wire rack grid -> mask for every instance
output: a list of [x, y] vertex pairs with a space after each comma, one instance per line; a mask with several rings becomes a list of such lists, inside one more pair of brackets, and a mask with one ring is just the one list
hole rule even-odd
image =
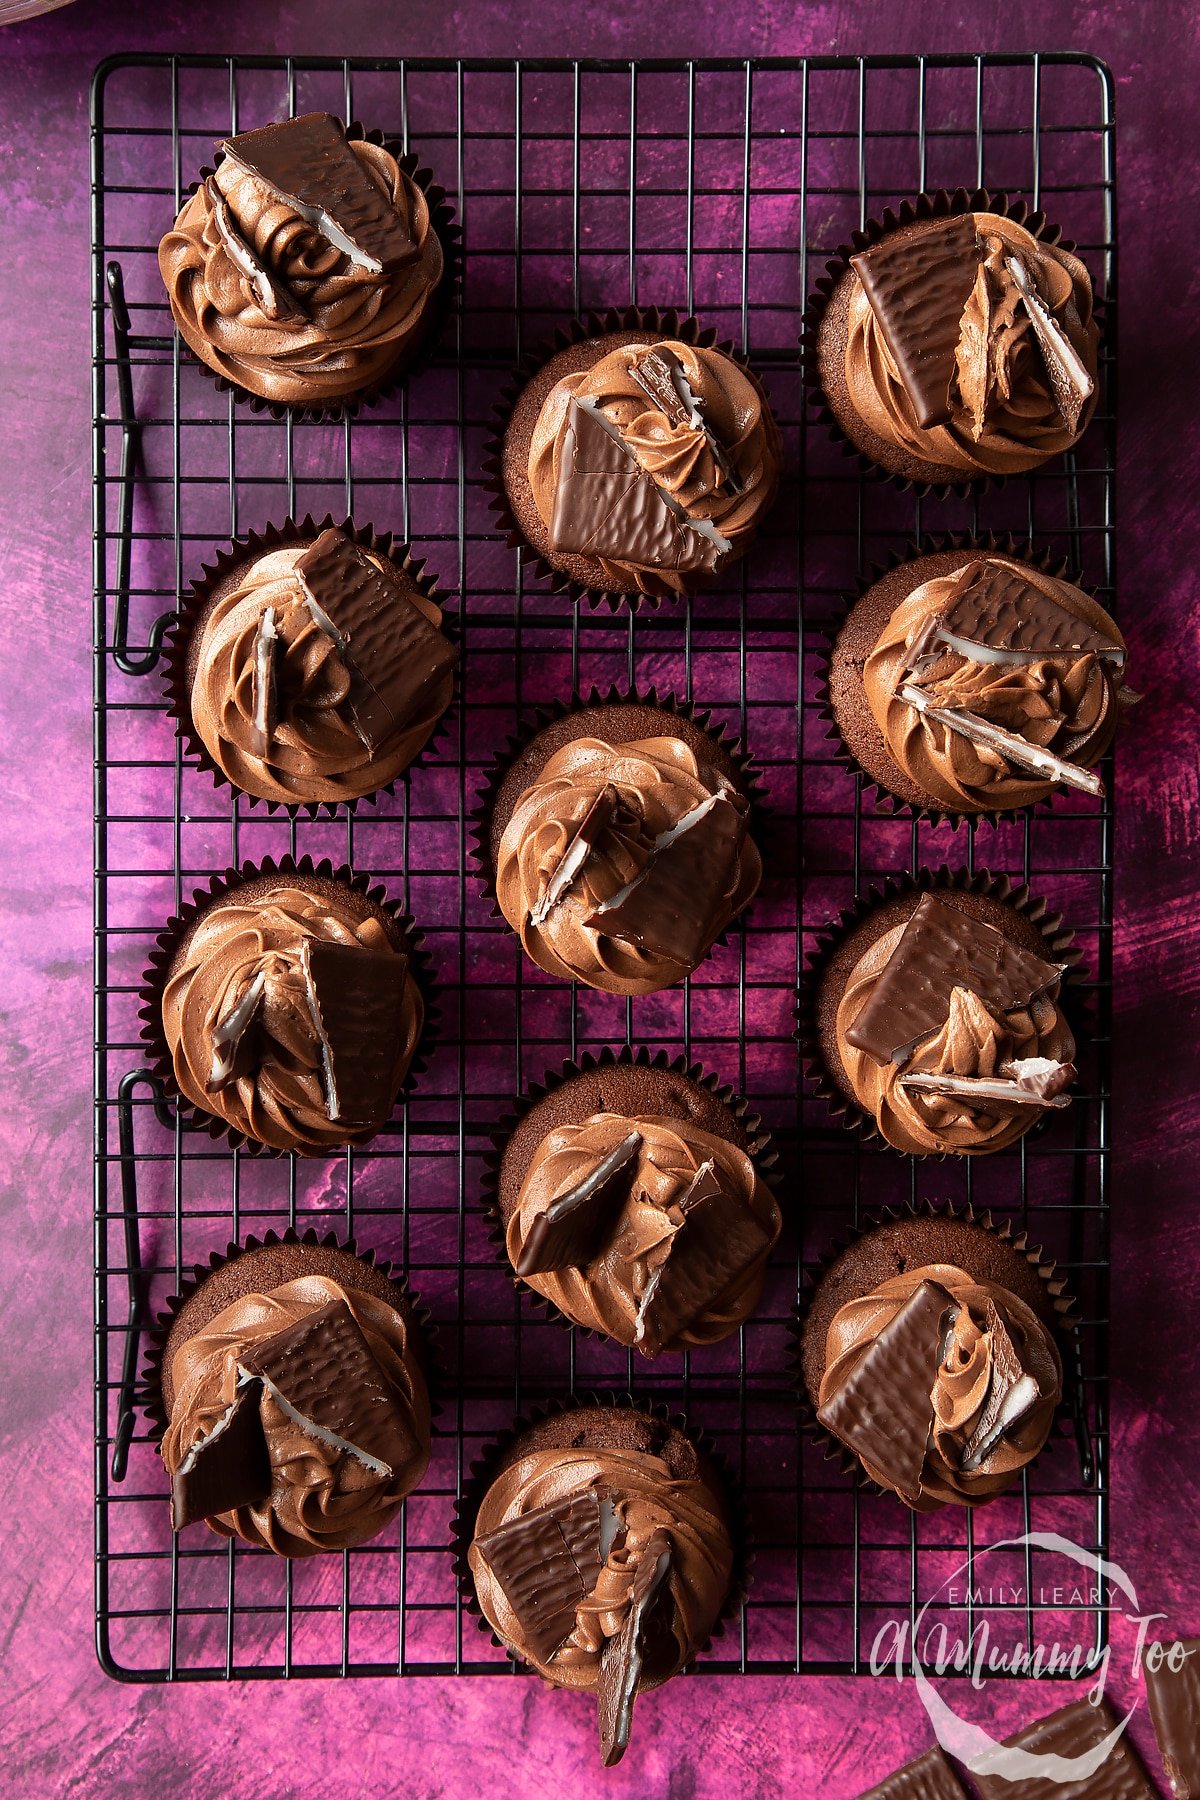
[[[1110, 799], [1060, 799], [1033, 817], [953, 832], [885, 814], [831, 755], [814, 695], [820, 632], [858, 576], [915, 535], [946, 529], [1010, 530], [1068, 556], [1107, 606], [1113, 593], [1114, 138], [1110, 76], [1087, 57], [1050, 56], [610, 63], [116, 57], [98, 70], [93, 97], [96, 873], [96, 1605], [101, 1664], [123, 1680], [506, 1671], [457, 1596], [447, 1547], [454, 1500], [478, 1449], [541, 1397], [612, 1386], [679, 1405], [717, 1441], [747, 1487], [758, 1547], [752, 1596], [700, 1668], [716, 1672], [861, 1671], [882, 1626], [928, 1616], [1026, 1644], [1050, 1635], [1100, 1647], [1103, 1611], [1041, 1581], [1043, 1552], [985, 1550], [1030, 1529], [1056, 1529], [1093, 1553], [1105, 1549], [1108, 1080], [1112, 902]], [[404, 1267], [437, 1321], [448, 1378], [428, 1476], [389, 1534], [354, 1551], [295, 1566], [195, 1531], [171, 1538], [161, 1466], [135, 1407], [140, 1334], [189, 1266], [234, 1238], [292, 1224], [349, 1233]], [[866, 478], [810, 418], [796, 362], [804, 299], [827, 256], [864, 219], [923, 187], [1005, 188], [1043, 206], [1081, 246], [1106, 309], [1101, 405], [1085, 440], [1064, 462], [975, 499], [921, 499]], [[686, 1054], [739, 1087], [773, 1126], [784, 1158], [786, 1227], [758, 1314], [728, 1344], [654, 1366], [550, 1322], [516, 1297], [490, 1246], [477, 1198], [490, 1129], [516, 1092], [567, 1057], [628, 1041]], [[141, 1068], [135, 992], [156, 929], [213, 869], [284, 851], [349, 862], [402, 894], [426, 934], [442, 989], [441, 1036], [420, 1087], [372, 1146], [317, 1163], [249, 1156], [185, 1130]], [[785, 1368], [801, 1274], [845, 1226], [884, 1205], [929, 1197], [973, 1201], [1026, 1228], [1066, 1264], [1084, 1314], [1072, 1423], [1022, 1487], [981, 1514], [917, 1518], [856, 1488], [801, 1435]], [[435, 356], [400, 395], [342, 425], [284, 423], [234, 405], [194, 368], [172, 332], [154, 247], [221, 135], [315, 107], [381, 126], [419, 152], [453, 199], [463, 231], [462, 294]], [[480, 896], [465, 844], [479, 774], [529, 705], [629, 681], [691, 698], [742, 734], [764, 772], [770, 802], [764, 890], [744, 922], [682, 988], [628, 1003], [542, 978]], [[630, 303], [687, 309], [742, 345], [765, 380], [786, 442], [780, 503], [749, 560], [704, 598], [633, 616], [573, 607], [529, 579], [492, 530], [480, 468], [494, 399], [513, 362], [569, 314]], [[1066, 1117], [978, 1166], [925, 1165], [862, 1147], [802, 1093], [792, 1024], [797, 980], [812, 931], [887, 873], [946, 862], [1009, 871], [1066, 910], [1084, 947], [1094, 1012], [1081, 1098]], [[161, 633], [181, 585], [233, 533], [326, 510], [397, 532], [441, 575], [462, 649], [460, 699], [434, 755], [387, 799], [346, 816], [292, 819], [229, 795], [179, 755], [156, 676]]]

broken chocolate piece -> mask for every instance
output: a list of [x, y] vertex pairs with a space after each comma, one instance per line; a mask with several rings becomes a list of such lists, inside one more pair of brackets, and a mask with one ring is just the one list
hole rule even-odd
[[968, 739], [979, 746], [993, 751], [1005, 761], [1054, 785], [1069, 787], [1096, 797], [1104, 796], [1104, 783], [1098, 775], [1067, 760], [1011, 731], [965, 709], [941, 707], [930, 703], [924, 690], [909, 683], [898, 688], [898, 697], [924, 717]]
[[346, 1302], [339, 1300], [307, 1315], [253, 1347], [242, 1356], [238, 1365], [246, 1374], [258, 1377], [279, 1408], [308, 1435], [351, 1457], [381, 1479], [390, 1479], [406, 1468], [417, 1448], [413, 1432], [398, 1406], [395, 1394]]
[[981, 1466], [1010, 1430], [1024, 1419], [1040, 1397], [1037, 1381], [1025, 1371], [1004, 1319], [989, 1298], [984, 1305], [984, 1327], [990, 1339], [990, 1369], [988, 1390], [975, 1429], [962, 1451], [961, 1466], [965, 1472], [972, 1472]]
[[941, 1750], [935, 1746], [920, 1757], [896, 1771], [860, 1797], [860, 1800], [967, 1800], [966, 1791], [958, 1780]]
[[595, 797], [565, 848], [562, 857], [552, 872], [541, 896], [530, 914], [530, 924], [536, 927], [544, 924], [551, 911], [564, 897], [579, 874], [602, 834], [612, 820], [618, 804], [618, 791], [610, 784], [606, 784]]
[[648, 568], [713, 571], [730, 544], [707, 519], [693, 518], [656, 484], [617, 431], [593, 403], [573, 396], [569, 406], [550, 529], [551, 547], [558, 552], [617, 560]]
[[891, 233], [873, 247], [850, 258], [896, 366], [898, 376], [913, 407], [916, 424], [923, 429], [948, 422], [952, 415], [950, 396], [963, 311], [973, 289], [980, 260], [978, 237], [973, 216], [966, 214], [904, 239]]
[[932, 1397], [947, 1329], [958, 1311], [950, 1292], [936, 1282], [923, 1279], [900, 1309], [884, 1327], [817, 1413], [820, 1423], [909, 1502], [920, 1497], [922, 1475], [933, 1419]]
[[396, 1072], [403, 1040], [402, 1002], [407, 981], [407, 956], [390, 951], [374, 952], [360, 946], [337, 944], [314, 938], [304, 940], [300, 954], [310, 1011], [321, 1049], [323, 1082], [328, 1117], [333, 1121], [382, 1127], [391, 1112], [398, 1085]]
[[[1085, 1698], [1070, 1704], [1004, 1740], [1003, 1744], [973, 1759], [968, 1768], [984, 1800], [1069, 1800], [1155, 1800], [1155, 1795], [1123, 1726], [1115, 1717], [1106, 1700], [1095, 1706]], [[1027, 1775], [1013, 1766], [1012, 1750], [1063, 1761], [1043, 1775]]]
[[681, 362], [665, 345], [658, 345], [630, 366], [629, 375], [673, 426], [687, 426], [704, 434], [709, 449], [721, 472], [725, 489], [730, 494], [740, 493], [740, 484], [723, 446], [704, 417]]
[[272, 1484], [271, 1465], [260, 1413], [262, 1382], [251, 1377], [239, 1379], [233, 1401], [208, 1434], [191, 1447], [172, 1476], [171, 1499], [172, 1528], [177, 1532], [199, 1519], [210, 1518], [242, 1507], [259, 1505], [270, 1496]]
[[603, 1766], [609, 1767], [619, 1762], [629, 1744], [634, 1704], [644, 1661], [646, 1629], [652, 1608], [664, 1589], [671, 1565], [671, 1545], [666, 1533], [660, 1530], [651, 1535], [634, 1570], [627, 1612], [619, 1630], [607, 1641], [601, 1655], [597, 1686], [598, 1721]]
[[1026, 1106], [1060, 1109], [1070, 1105], [1070, 1096], [1062, 1091], [1074, 1074], [1073, 1064], [1056, 1065], [1055, 1070], [1070, 1071], [1052, 1094], [1035, 1082], [1023, 1082], [1015, 1077], [975, 1077], [935, 1071], [906, 1073], [900, 1077], [898, 1085], [904, 1088], [950, 1099], [964, 1099], [969, 1105], [984, 1108], [997, 1105]]
[[420, 249], [390, 199], [348, 143], [342, 124], [329, 114], [317, 112], [286, 120], [224, 140], [221, 147], [235, 164], [265, 184], [271, 192], [359, 268], [376, 275], [397, 272], [417, 257]]
[[611, 1501], [602, 1500], [594, 1490], [519, 1516], [474, 1542], [519, 1620], [524, 1636], [539, 1663], [548, 1663], [575, 1629], [579, 1604], [593, 1593], [605, 1560], [604, 1533], [615, 1517]]
[[737, 886], [738, 860], [746, 832], [746, 806], [739, 796], [723, 791], [709, 796], [656, 838], [647, 862], [622, 889], [606, 900], [586, 922], [590, 928], [691, 968], [699, 962], [728, 920], [727, 902]]
[[238, 1002], [226, 1013], [212, 1033], [212, 1059], [207, 1086], [211, 1092], [218, 1092], [232, 1081], [238, 1071], [239, 1051], [246, 1034], [256, 1017], [264, 997], [266, 982], [265, 971], [259, 970], [254, 976]]
[[640, 1300], [635, 1327], [635, 1343], [644, 1356], [652, 1360], [687, 1327], [723, 1298], [727, 1291], [770, 1247], [770, 1233], [750, 1208], [723, 1190], [712, 1162], [702, 1163], [680, 1203], [682, 1221], [671, 1239], [667, 1255], [650, 1276]]
[[1047, 1102], [1054, 1102], [1076, 1081], [1078, 1072], [1072, 1062], [1059, 1062], [1049, 1057], [1030, 1057], [1010, 1061], [1000, 1066], [998, 1072], [1001, 1077], [1014, 1080], [1024, 1090]]
[[240, 230], [227, 200], [213, 176], [209, 176], [204, 184], [215, 229], [230, 260], [247, 282], [256, 304], [265, 317], [273, 322], [291, 324], [307, 321], [307, 314], [286, 285], [266, 265]]
[[[1163, 1659], [1153, 1670], [1148, 1660], [1143, 1663], [1149, 1707], [1160, 1754], [1174, 1800], [1200, 1800], [1200, 1638], [1181, 1639], [1178, 1646], [1162, 1644]], [[1182, 1653], [1183, 1659], [1180, 1667], [1172, 1668], [1167, 1658]]]
[[277, 721], [277, 698], [275, 666], [279, 640], [274, 606], [268, 606], [261, 617], [255, 640], [252, 698], [253, 710], [251, 748], [254, 755], [264, 759], [269, 753]]
[[1127, 655], [1124, 647], [1058, 602], [1015, 569], [995, 560], [969, 563], [957, 574], [955, 588], [910, 654], [910, 669], [916, 673], [923, 658], [941, 645], [974, 662], [1018, 663], [1073, 658], [1091, 654], [1101, 661], [1123, 668]]
[[1002, 932], [928, 892], [915, 909], [863, 1008], [847, 1032], [847, 1041], [882, 1064], [891, 1061], [904, 1062], [921, 1039], [940, 1028], [947, 1018], [952, 990], [958, 986], [976, 994], [991, 1011], [1002, 1013], [1027, 1006], [1036, 996], [1057, 988], [1063, 970], [1009, 940]]
[[323, 531], [295, 565], [315, 623], [333, 639], [350, 677], [348, 704], [353, 727], [368, 750], [375, 755], [418, 713], [429, 692], [455, 664], [458, 653], [409, 596], [399, 580], [369, 557], [352, 539], [335, 527]]
[[573, 1187], [557, 1197], [534, 1220], [516, 1266], [516, 1273], [522, 1277], [569, 1267], [586, 1267], [607, 1243], [622, 1205], [631, 1193], [637, 1172], [637, 1163], [643, 1140], [634, 1130]]
[[1069, 432], [1073, 435], [1077, 432], [1083, 408], [1095, 391], [1095, 382], [1074, 345], [1039, 293], [1028, 270], [1017, 256], [1005, 255], [1005, 267], [1015, 283], [1028, 313], [1039, 344], [1056, 405]]

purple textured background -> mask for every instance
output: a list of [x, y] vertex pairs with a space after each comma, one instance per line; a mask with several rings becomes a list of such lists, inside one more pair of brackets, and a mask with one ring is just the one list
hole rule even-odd
[[[1197, 983], [1189, 942], [1195, 907], [1195, 584], [1186, 533], [1200, 452], [1194, 425], [1197, 278], [1183, 213], [1198, 27], [1187, 6], [1058, 6], [1050, 28], [1044, 7], [960, 8], [943, 3], [813, 7], [693, 5], [675, 19], [624, 3], [575, 19], [547, 45], [545, 8], [409, 5], [401, 18], [373, 6], [159, 7], [153, 26], [83, 0], [63, 13], [3, 35], [5, 356], [7, 575], [0, 594], [11, 675], [5, 685], [2, 955], [9, 1243], [31, 1244], [5, 1278], [3, 1428], [7, 1536], [0, 1616], [5, 1667], [0, 1732], [9, 1791], [30, 1795], [367, 1793], [463, 1794], [485, 1781], [518, 1793], [590, 1778], [608, 1791], [733, 1794], [798, 1789], [851, 1797], [931, 1739], [912, 1686], [793, 1680], [679, 1682], [643, 1709], [633, 1752], [610, 1776], [596, 1771], [590, 1709], [528, 1683], [445, 1681], [187, 1690], [115, 1688], [92, 1659], [88, 1155], [89, 1130], [90, 824], [86, 88], [99, 56], [129, 48], [350, 53], [714, 54], [1064, 48], [1103, 55], [1117, 74], [1122, 257], [1121, 426], [1122, 604], [1139, 684], [1151, 695], [1123, 757], [1118, 866], [1112, 1551], [1136, 1582], [1143, 1607], [1169, 1611], [1171, 1626], [1196, 1632], [1200, 1526], [1187, 1500], [1200, 1444], [1187, 1304], [1200, 1264], [1190, 1180], [1198, 1115], [1188, 1093]], [[1062, 1697], [1022, 1685], [993, 1684], [972, 1709], [991, 1728], [1010, 1728]], [[1113, 1691], [1133, 1698], [1125, 1657], [1116, 1656]], [[1140, 1714], [1134, 1736], [1152, 1744]]]

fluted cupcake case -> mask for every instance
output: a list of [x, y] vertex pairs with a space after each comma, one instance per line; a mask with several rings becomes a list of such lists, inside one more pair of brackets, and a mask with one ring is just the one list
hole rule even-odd
[[531, 1305], [543, 1311], [546, 1318], [590, 1338], [607, 1339], [607, 1333], [576, 1323], [514, 1271], [506, 1249], [505, 1223], [500, 1206], [499, 1183], [506, 1145], [522, 1122], [539, 1103], [576, 1077], [618, 1070], [625, 1079], [644, 1070], [652, 1075], [669, 1074], [700, 1091], [703, 1105], [714, 1108], [714, 1117], [696, 1122], [717, 1131], [727, 1117], [731, 1130], [730, 1139], [749, 1156], [759, 1174], [777, 1196], [783, 1180], [778, 1154], [761, 1120], [734, 1088], [682, 1056], [672, 1059], [662, 1050], [624, 1046], [617, 1052], [607, 1048], [596, 1055], [587, 1052], [576, 1061], [567, 1061], [515, 1098], [512, 1107], [497, 1122], [491, 1136], [491, 1148], [484, 1158], [480, 1200], [490, 1225], [489, 1239], [495, 1248], [497, 1263]]
[[[1040, 1245], [1030, 1245], [1027, 1232], [988, 1210], [978, 1213], [969, 1202], [960, 1207], [927, 1201], [902, 1207], [889, 1207], [845, 1229], [813, 1265], [806, 1270], [793, 1333], [791, 1376], [796, 1391], [802, 1428], [847, 1475], [853, 1475], [862, 1488], [877, 1495], [887, 1493], [864, 1470], [857, 1456], [830, 1433], [818, 1420], [815, 1398], [810, 1393], [803, 1366], [804, 1335], [822, 1279], [847, 1249], [884, 1226], [946, 1221], [986, 1233], [1023, 1262], [1042, 1292], [1043, 1305], [1033, 1309], [1052, 1325], [1064, 1366], [1063, 1392], [1047, 1442], [1026, 1467], [1031, 1469], [1040, 1457], [1052, 1453], [1056, 1435], [1061, 1435], [1066, 1417], [1072, 1409], [1073, 1349], [1078, 1324], [1076, 1301], [1067, 1290], [1066, 1280], [1057, 1274], [1057, 1266]], [[986, 1498], [972, 1504], [988, 1505]]]
[[749, 1589], [754, 1559], [754, 1548], [751, 1518], [745, 1491], [726, 1460], [704, 1432], [664, 1404], [624, 1393], [605, 1391], [548, 1399], [514, 1421], [513, 1427], [484, 1448], [464, 1479], [451, 1530], [454, 1571], [464, 1606], [474, 1616], [478, 1631], [488, 1634], [493, 1645], [504, 1650], [516, 1667], [524, 1666], [515, 1653], [497, 1636], [478, 1604], [473, 1576], [467, 1560], [479, 1508], [503, 1457], [528, 1430], [542, 1422], [581, 1408], [600, 1407], [632, 1411], [686, 1436], [714, 1475], [726, 1502], [734, 1559], [728, 1595], [709, 1638], [678, 1673], [683, 1673], [720, 1638], [739, 1613]]
[[852, 775], [861, 776], [864, 791], [878, 812], [926, 820], [933, 826], [944, 823], [956, 828], [968, 820], [993, 825], [1052, 807], [1055, 794], [1022, 808], [958, 812], [898, 797], [864, 767], [850, 747], [834, 711], [831, 692], [831, 664], [838, 636], [860, 599], [881, 580], [918, 558], [961, 554], [965, 560], [975, 554], [1000, 556], [1025, 563], [1040, 573], [1080, 585], [1067, 560], [1029, 542], [1020, 543], [1010, 534], [959, 532], [909, 540], [902, 549], [893, 549], [884, 564], [875, 564], [859, 579], [855, 592], [843, 596], [837, 612], [819, 640], [817, 700], [820, 718], [827, 727], [826, 740], [838, 762]]
[[823, 982], [848, 935], [880, 906], [905, 895], [941, 892], [983, 896], [1008, 907], [1022, 916], [1042, 936], [1045, 959], [1067, 965], [1062, 997], [1067, 998], [1071, 977], [1082, 955], [1060, 913], [1050, 911], [1045, 899], [1035, 896], [1027, 886], [1014, 884], [1008, 876], [943, 866], [935, 871], [921, 870], [915, 877], [904, 873], [871, 888], [818, 934], [816, 944], [806, 959], [800, 994], [797, 1034], [806, 1078], [834, 1116], [847, 1130], [859, 1132], [866, 1142], [878, 1142], [892, 1154], [901, 1154], [883, 1143], [874, 1118], [853, 1101], [831, 1073], [821, 1040], [819, 1013]]
[[801, 328], [800, 351], [802, 372], [817, 419], [864, 473], [911, 493], [916, 497], [982, 494], [992, 487], [1003, 488], [1008, 476], [986, 472], [976, 477], [939, 481], [923, 480], [887, 469], [852, 440], [830, 406], [819, 371], [818, 342], [826, 311], [842, 276], [848, 271], [852, 257], [873, 246], [892, 230], [925, 221], [948, 219], [970, 212], [989, 212], [1010, 220], [1044, 243], [1070, 252], [1074, 246], [1041, 210], [1030, 211], [1025, 201], [983, 188], [961, 188], [922, 193], [870, 219], [837, 249], [809, 297]]
[[327, 515], [318, 523], [310, 516], [248, 532], [220, 548], [180, 594], [179, 609], [164, 635], [161, 665], [169, 718], [173, 719], [182, 748], [213, 780], [215, 787], [228, 787], [244, 796], [248, 804], [291, 815], [334, 816], [340, 811], [351, 813], [385, 795], [393, 795], [398, 782], [425, 762], [446, 730], [457, 700], [453, 699], [435, 723], [423, 746], [393, 780], [357, 797], [333, 801], [298, 801], [287, 803], [254, 795], [237, 786], [215, 761], [193, 723], [189, 666], [194, 632], [201, 627], [209, 604], [230, 575], [276, 550], [313, 542], [326, 529], [336, 528], [363, 549], [389, 559], [414, 586], [443, 613], [439, 629], [449, 642], [455, 642], [445, 615], [446, 594], [438, 592], [438, 577], [429, 569], [426, 559], [415, 558], [409, 545], [397, 541], [392, 534]]
[[[267, 412], [272, 418], [333, 422], [346, 420], [390, 397], [427, 365], [458, 292], [461, 276], [461, 228], [453, 223], [456, 210], [419, 156], [376, 128], [367, 129], [357, 120], [345, 127], [346, 141], [365, 141], [387, 150], [395, 159], [401, 171], [427, 198], [431, 226], [441, 244], [444, 270], [431, 299], [420, 339], [401, 353], [394, 368], [382, 378], [336, 402], [289, 405], [254, 393], [213, 369], [179, 337], [186, 358], [221, 392], [255, 413]], [[206, 165], [187, 191], [194, 195], [224, 158], [219, 152], [212, 165]]]
[[[439, 1012], [431, 962], [423, 947], [423, 936], [399, 902], [389, 899], [385, 889], [345, 865], [335, 868], [331, 861], [286, 856], [278, 859], [267, 857], [211, 877], [206, 888], [199, 888], [158, 933], [139, 991], [139, 1018], [150, 1071], [187, 1125], [253, 1153], [281, 1156], [289, 1151], [248, 1138], [223, 1120], [196, 1106], [179, 1088], [162, 1021], [162, 1002], [173, 959], [186, 934], [207, 907], [254, 883], [285, 877], [301, 882], [334, 883], [348, 887], [385, 926], [395, 947], [407, 953], [410, 977], [415, 981], [423, 1003], [423, 1027], [397, 1096], [397, 1101], [413, 1087], [427, 1066], [426, 1058], [436, 1037]], [[326, 1151], [306, 1152], [298, 1149], [297, 1154], [337, 1154], [335, 1147]]]
[[[522, 563], [553, 592], [595, 608], [605, 606], [616, 612], [623, 604], [635, 611], [655, 609], [664, 604], [678, 604], [685, 596], [665, 596], [586, 585], [550, 562], [544, 553], [532, 544], [514, 509], [504, 476], [506, 436], [518, 399], [535, 383], [540, 405], [566, 367], [551, 363], [587, 343], [616, 336], [649, 344], [667, 339], [728, 355], [759, 391], [765, 418], [770, 419], [777, 454], [781, 444], [767, 395], [750, 369], [747, 358], [727, 339], [718, 340], [716, 330], [702, 327], [696, 317], [682, 317], [677, 311], [628, 307], [571, 320], [523, 357], [499, 395], [493, 418], [493, 434], [484, 449], [484, 469], [490, 509], [508, 547], [518, 549]], [[702, 592], [716, 577], [705, 580], [697, 577], [689, 592]], [[604, 345], [591, 360], [596, 361], [614, 345]]]

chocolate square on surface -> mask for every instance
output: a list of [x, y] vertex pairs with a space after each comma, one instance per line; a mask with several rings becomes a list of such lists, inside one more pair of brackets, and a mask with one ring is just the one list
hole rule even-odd
[[935, 1746], [918, 1758], [893, 1773], [861, 1796], [858, 1800], [967, 1800], [966, 1790], [958, 1780], [942, 1751]]
[[385, 1479], [401, 1471], [418, 1448], [408, 1423], [397, 1405], [396, 1396], [347, 1304], [339, 1300], [319, 1309], [252, 1347], [240, 1360], [242, 1370], [260, 1378], [278, 1404], [309, 1434], [349, 1453]]
[[261, 1504], [271, 1494], [272, 1482], [270, 1459], [260, 1413], [262, 1382], [256, 1379], [240, 1380], [232, 1404], [208, 1435], [191, 1447], [172, 1476], [171, 1493], [172, 1528], [177, 1532], [193, 1522], [243, 1507]]
[[963, 313], [975, 282], [980, 259], [974, 216], [966, 214], [905, 237], [893, 232], [869, 249], [850, 258], [892, 356], [919, 427], [925, 429], [947, 422], [951, 416], [950, 390], [956, 373], [956, 356]]
[[301, 959], [313, 1021], [321, 1049], [327, 1114], [332, 1121], [381, 1126], [391, 1113], [397, 1091], [396, 1070], [403, 1039], [402, 1003], [407, 981], [407, 956], [389, 951], [375, 951], [314, 938], [303, 941]]
[[353, 540], [334, 527], [322, 532], [296, 564], [296, 572], [311, 600], [334, 627], [337, 644], [350, 677], [349, 708], [355, 731], [372, 754], [384, 746], [419, 710], [430, 690], [454, 667], [458, 652], [413, 601], [399, 581], [373, 561]]
[[[1096, 1770], [1059, 1780], [1048, 1774], [1012, 1780], [988, 1771], [988, 1765], [1003, 1766], [1003, 1751], [994, 1752], [967, 1767], [984, 1800], [1155, 1800], [1155, 1794], [1127, 1736], [1123, 1734]], [[1076, 1759], [1097, 1748], [1118, 1723], [1107, 1701], [1094, 1708], [1086, 1699], [1070, 1704], [1004, 1740], [1005, 1748], [1015, 1748], [1037, 1755]]]
[[312, 113], [279, 122], [223, 140], [222, 149], [240, 167], [264, 183], [271, 192], [359, 266], [374, 274], [394, 273], [416, 258], [420, 251], [395, 206], [348, 143], [342, 124], [328, 113]]
[[933, 1419], [932, 1394], [940, 1362], [945, 1331], [957, 1308], [951, 1294], [937, 1282], [923, 1280], [850, 1370], [840, 1386], [818, 1410], [818, 1421], [865, 1463], [879, 1471], [902, 1496], [915, 1502], [921, 1494], [921, 1480]]
[[1174, 1800], [1200, 1800], [1200, 1637], [1180, 1640], [1186, 1656], [1181, 1668], [1172, 1671], [1164, 1661], [1154, 1672], [1144, 1663], [1147, 1696], [1157, 1744]]
[[922, 1039], [940, 1028], [948, 1016], [952, 988], [960, 986], [976, 994], [992, 1012], [1002, 1013], [1025, 1006], [1060, 982], [1061, 970], [1008, 939], [1003, 933], [932, 894], [925, 894], [905, 927], [864, 1006], [846, 1033], [847, 1041], [882, 1064], [891, 1061], [903, 1062]]
[[560, 1649], [575, 1627], [578, 1604], [594, 1591], [603, 1563], [601, 1547], [601, 1502], [594, 1490], [520, 1516], [474, 1541], [520, 1621], [531, 1649], [539, 1661], [545, 1664]]

